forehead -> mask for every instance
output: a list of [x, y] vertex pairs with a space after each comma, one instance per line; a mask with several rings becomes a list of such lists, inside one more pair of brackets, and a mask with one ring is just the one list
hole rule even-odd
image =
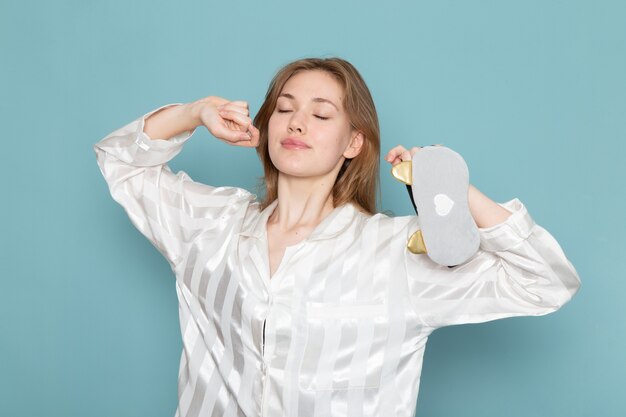
[[330, 100], [339, 106], [342, 104], [344, 92], [340, 82], [332, 75], [326, 71], [316, 70], [305, 70], [297, 73], [289, 78], [281, 90], [281, 94], [290, 94], [298, 101], [302, 102], [309, 101], [315, 98], [322, 98]]

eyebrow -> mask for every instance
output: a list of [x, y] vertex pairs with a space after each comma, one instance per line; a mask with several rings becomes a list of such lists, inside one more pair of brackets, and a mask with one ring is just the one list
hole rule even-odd
[[[329, 103], [333, 106], [339, 111], [339, 108], [331, 101], [327, 99], [319, 97], [316, 97], [312, 99], [312, 101], [317, 102]], [[296, 100], [294, 96], [288, 93], [283, 93], [278, 96], [280, 97], [285, 97], [292, 100]]]

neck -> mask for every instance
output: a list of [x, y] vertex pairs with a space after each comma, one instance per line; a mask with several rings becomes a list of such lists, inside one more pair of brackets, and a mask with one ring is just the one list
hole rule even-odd
[[273, 224], [283, 231], [287, 231], [302, 227], [316, 227], [334, 208], [332, 192], [335, 176], [329, 175], [321, 177], [293, 177], [279, 172], [278, 185], [278, 203], [268, 222]]

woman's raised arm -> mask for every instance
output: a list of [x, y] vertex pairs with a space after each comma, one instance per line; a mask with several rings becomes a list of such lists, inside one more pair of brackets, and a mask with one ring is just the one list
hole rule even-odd
[[253, 147], [258, 144], [259, 132], [252, 124], [252, 120], [249, 116], [248, 103], [244, 101], [231, 101], [215, 96], [210, 96], [193, 102], [159, 110], [147, 117], [145, 121], [144, 131], [149, 138], [154, 139], [168, 140], [172, 137], [188, 131], [192, 131], [199, 126], [204, 125], [213, 136], [231, 145]]
[[[436, 264], [424, 255], [416, 255], [406, 251], [405, 261], [410, 297], [413, 307], [424, 323], [434, 328], [469, 323], [476, 323], [517, 316], [541, 316], [555, 311], [571, 300], [581, 286], [579, 276], [556, 240], [549, 232], [534, 221], [521, 201], [515, 198], [500, 205], [512, 213], [504, 222], [485, 228], [480, 228], [480, 248], [476, 254], [463, 264], [450, 268]], [[418, 222], [416, 217], [409, 223], [407, 233], [412, 233]]]
[[170, 140], [171, 138], [187, 131], [193, 131], [202, 124], [194, 107], [195, 103], [187, 103], [185, 104], [163, 108], [152, 114], [145, 119], [145, 124], [143, 130], [150, 139]]
[[[494, 202], [470, 184], [468, 192], [468, 205], [478, 229], [480, 245], [476, 254], [461, 264], [451, 267], [437, 264], [423, 254], [417, 255], [405, 250], [404, 263], [408, 280], [409, 295], [415, 311], [424, 324], [434, 328], [465, 323], [475, 323], [516, 316], [539, 316], [555, 311], [568, 302], [579, 290], [580, 280], [576, 271], [553, 236], [544, 228], [536, 224], [521, 201], [516, 198], [502, 204]], [[401, 161], [412, 160], [419, 147], [407, 150], [400, 145], [389, 151], [385, 159], [393, 165]], [[403, 234], [411, 235], [422, 225], [418, 217], [410, 217]]]
[[[246, 126], [246, 117], [235, 102], [227, 102], [226, 107], [239, 112], [236, 116], [228, 115], [220, 116], [214, 101], [211, 97], [208, 103], [198, 107], [177, 103], [163, 106], [144, 115], [107, 135], [94, 145], [98, 165], [113, 197], [125, 210], [134, 226], [151, 242], [168, 261], [174, 271], [184, 261], [193, 242], [202, 239], [206, 246], [223, 243], [229, 236], [255, 196], [242, 188], [223, 186], [217, 187], [195, 182], [184, 171], [172, 172], [167, 163], [178, 154], [194, 132], [197, 126], [203, 125], [227, 142], [245, 128], [255, 133], [246, 140], [235, 139], [234, 143], [250, 147], [259, 136], [250, 126]], [[198, 109], [198, 125], [193, 114], [193, 108]], [[149, 127], [146, 132], [147, 121], [151, 121]], [[217, 247], [214, 253], [220, 254]]]

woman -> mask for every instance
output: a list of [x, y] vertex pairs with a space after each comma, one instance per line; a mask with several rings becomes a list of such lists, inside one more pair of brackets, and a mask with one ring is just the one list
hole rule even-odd
[[[99, 164], [114, 199], [124, 207], [134, 225], [159, 249], [169, 262], [176, 277], [183, 344], [180, 366], [178, 416], [414, 416], [425, 344], [432, 330], [447, 325], [483, 322], [506, 317], [549, 314], [568, 302], [580, 287], [579, 277], [554, 238], [534, 221], [518, 198], [499, 205], [470, 186], [469, 207], [480, 232], [480, 250], [465, 263], [449, 268], [433, 263], [428, 257], [408, 252], [405, 242], [419, 227], [417, 216], [388, 217], [375, 211], [379, 153], [379, 128], [374, 104], [364, 81], [354, 67], [343, 59], [311, 59], [296, 60], [280, 70], [272, 81], [262, 107], [252, 123], [246, 102], [209, 97], [191, 103], [162, 106], [108, 135], [94, 146]], [[182, 148], [198, 126], [204, 126], [216, 137], [233, 145], [256, 148], [265, 171], [266, 199], [257, 203], [256, 196], [238, 187], [214, 187], [195, 182], [183, 171], [174, 174], [166, 165]], [[411, 158], [419, 148], [396, 146], [384, 158], [392, 165]]]

